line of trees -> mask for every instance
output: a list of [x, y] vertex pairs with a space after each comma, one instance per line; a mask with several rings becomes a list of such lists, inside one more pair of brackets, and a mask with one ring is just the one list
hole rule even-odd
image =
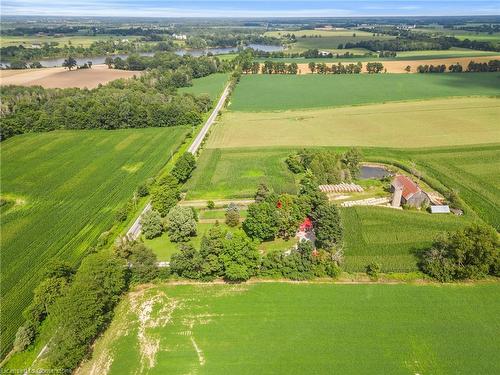
[[344, 44], [344, 48], [348, 49], [359, 48], [364, 48], [374, 52], [381, 51], [402, 51], [425, 50], [447, 50], [453, 47], [487, 51], [500, 51], [500, 46], [491, 42], [465, 39], [461, 40], [452, 36], [445, 36], [441, 35], [437, 36], [430, 35], [425, 33], [413, 32], [409, 30], [389, 29], [381, 29], [376, 30], [381, 33], [396, 36], [396, 39], [382, 40], [364, 40], [356, 42], [348, 42]]
[[469, 62], [466, 70], [464, 70], [463, 66], [459, 63], [449, 65], [448, 70], [445, 64], [438, 65], [420, 65], [416, 68], [418, 73], [443, 73], [449, 71], [453, 73], [470, 72], [496, 72], [500, 71], [500, 60], [490, 60], [489, 62], [479, 63], [473, 61]]
[[261, 70], [263, 74], [291, 74], [293, 75], [298, 74], [298, 65], [295, 63], [285, 64], [287, 63], [281, 62], [265, 61], [263, 65]]
[[333, 64], [330, 66], [324, 63], [319, 63], [311, 62], [307, 65], [311, 73], [324, 74], [358, 74], [362, 72], [363, 66], [361, 62], [355, 63], [345, 64], [345, 65], [339, 62], [338, 64]]

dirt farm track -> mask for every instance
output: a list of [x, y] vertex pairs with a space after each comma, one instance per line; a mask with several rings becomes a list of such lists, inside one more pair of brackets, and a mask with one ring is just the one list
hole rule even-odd
[[47, 88], [67, 88], [74, 87], [83, 88], [85, 87], [90, 89], [114, 80], [121, 78], [129, 78], [142, 72], [110, 69], [105, 65], [95, 65], [90, 69], [85, 69], [69, 71], [63, 67], [50, 68], [15, 70], [0, 70], [0, 85], [40, 86]]
[[[451, 58], [435, 59], [399, 61], [381, 61], [388, 73], [407, 73], [405, 69], [409, 65], [411, 68], [410, 73], [416, 73], [418, 65], [438, 65], [445, 64], [447, 67], [452, 64], [459, 63], [465, 68], [466, 68], [470, 61], [481, 62], [486, 62], [493, 60], [500, 59], [500, 56], [484, 56], [482, 57], [471, 57]], [[302, 63], [297, 65], [301, 74], [307, 74], [311, 73], [307, 64]], [[352, 63], [357, 63], [356, 59], [352, 59]], [[351, 62], [343, 61], [342, 64], [347, 64]], [[333, 63], [325, 63], [330, 67]], [[315, 63], [321, 63], [320, 58]], [[366, 67], [366, 62], [363, 62], [363, 66]], [[363, 73], [366, 73], [365, 68], [363, 68]]]

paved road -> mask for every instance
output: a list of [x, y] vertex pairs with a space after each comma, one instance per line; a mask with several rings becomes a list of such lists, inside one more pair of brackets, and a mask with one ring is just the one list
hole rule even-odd
[[[203, 140], [210, 128], [213, 124], [218, 114], [222, 108], [229, 94], [230, 90], [230, 83], [225, 88], [216, 106], [213, 111], [192, 143], [188, 149], [188, 152], [195, 154], [201, 145]], [[143, 215], [147, 212], [152, 208], [150, 201], [145, 207], [141, 213], [134, 222], [126, 234], [128, 238], [133, 240], [137, 239], [140, 235], [141, 231], [141, 226], [140, 221]]]
[[219, 112], [223, 106], [230, 91], [229, 87], [229, 83], [225, 88], [215, 108], [210, 116], [188, 149], [188, 152], [195, 154], [199, 148], [208, 131], [212, 125], [216, 118]]

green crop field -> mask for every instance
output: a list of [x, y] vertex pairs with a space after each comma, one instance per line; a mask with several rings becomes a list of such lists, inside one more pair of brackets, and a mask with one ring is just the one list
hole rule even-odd
[[207, 148], [296, 146], [364, 146], [387, 147], [426, 147], [489, 143], [495, 140], [500, 141], [500, 127], [497, 122], [500, 117], [500, 99], [488, 98], [473, 98], [439, 99], [358, 106], [273, 112], [251, 112], [229, 111], [223, 117], [221, 123], [216, 127], [207, 144]]
[[92, 359], [83, 365], [81, 373], [118, 374], [130, 373], [145, 374], [183, 374], [190, 373], [213, 374], [440, 374], [495, 374], [500, 372], [500, 343], [497, 336], [500, 329], [500, 284], [453, 285], [358, 285], [258, 283], [237, 285], [165, 285], [135, 290], [119, 305], [113, 322], [105, 334], [97, 341]]
[[253, 196], [259, 183], [265, 183], [272, 187], [278, 192], [296, 193], [295, 177], [286, 167], [284, 161], [290, 151], [278, 149], [232, 149], [228, 150], [208, 149], [202, 152], [198, 162], [198, 166], [186, 186], [188, 192], [187, 199], [245, 198]]
[[277, 111], [307, 108], [329, 107], [351, 105], [432, 98], [483, 95], [500, 95], [500, 73], [471, 73], [469, 74], [393, 74], [325, 75], [311, 74], [298, 76], [282, 75], [250, 75], [242, 77], [232, 96], [230, 109], [234, 111]]
[[191, 93], [197, 95], [206, 94], [210, 96], [214, 101], [218, 99], [225, 87], [229, 77], [229, 75], [224, 73], [219, 74], [212, 74], [208, 76], [201, 78], [193, 79], [192, 81], [193, 85], [190, 87], [180, 88], [179, 92], [187, 93]]
[[2, 335], [2, 355], [7, 350], [18, 327], [23, 321], [21, 313], [31, 299], [31, 294], [42, 274], [44, 265], [53, 258], [65, 259], [75, 264], [82, 258], [101, 233], [109, 229], [113, 222], [116, 209], [131, 197], [137, 186], [156, 174], [167, 161], [171, 151], [179, 145], [187, 132], [185, 127], [105, 131], [60, 131], [47, 133], [19, 135], [1, 143], [1, 172], [2, 198], [8, 201], [1, 213], [2, 309], [1, 319]]
[[437, 235], [443, 232], [456, 230], [471, 222], [464, 216], [456, 216], [451, 214], [443, 215], [435, 215], [425, 212], [392, 209], [383, 207], [353, 207], [342, 209], [342, 220], [345, 230], [345, 248], [344, 252], [345, 260], [343, 267], [346, 271], [364, 272], [366, 265], [372, 262], [378, 262], [384, 272], [406, 272], [418, 270], [416, 252], [429, 246]]

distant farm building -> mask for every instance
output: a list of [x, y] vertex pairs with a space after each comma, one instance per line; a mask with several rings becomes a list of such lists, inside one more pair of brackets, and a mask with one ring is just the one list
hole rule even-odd
[[325, 193], [331, 193], [352, 192], [363, 192], [363, 188], [359, 185], [350, 183], [340, 183], [342, 184], [328, 185], [319, 185], [320, 192], [321, 191]]
[[394, 179], [391, 184], [391, 192], [393, 193], [392, 206], [394, 207], [398, 207], [402, 205], [407, 205], [413, 207], [420, 207], [423, 205], [429, 204], [430, 200], [427, 194], [413, 181], [409, 178], [405, 176], [401, 175], [397, 175]]

